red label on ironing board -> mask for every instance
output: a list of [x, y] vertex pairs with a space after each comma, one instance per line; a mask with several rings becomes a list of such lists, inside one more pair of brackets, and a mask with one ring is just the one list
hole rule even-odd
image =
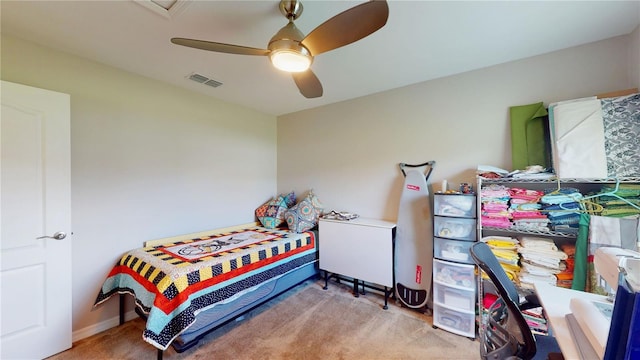
[[417, 284], [421, 284], [422, 271], [422, 267], [419, 265], [417, 265], [416, 268], [416, 282]]
[[407, 189], [416, 191], [420, 191], [420, 186], [416, 185], [408, 184], [407, 187]]

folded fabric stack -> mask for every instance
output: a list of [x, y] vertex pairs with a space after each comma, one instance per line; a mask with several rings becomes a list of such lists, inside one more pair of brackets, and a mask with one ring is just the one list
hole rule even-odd
[[516, 283], [518, 282], [518, 274], [520, 271], [519, 260], [520, 258], [517, 251], [518, 245], [519, 243], [517, 239], [511, 237], [501, 236], [486, 236], [481, 239], [481, 241], [487, 244], [500, 263], [509, 278]]
[[575, 244], [566, 243], [560, 246], [561, 251], [567, 254], [567, 259], [561, 261], [561, 267], [564, 261], [565, 269], [556, 275], [557, 279], [557, 286], [565, 288], [571, 288], [573, 281], [573, 276], [575, 264], [575, 254], [576, 248]]
[[517, 250], [521, 257], [521, 270], [519, 274], [519, 280], [521, 287], [532, 289], [535, 281], [547, 282], [555, 287], [557, 284], [557, 275], [566, 269], [566, 263], [560, 262], [567, 259], [568, 255], [558, 249], [553, 240], [546, 238], [527, 236], [521, 236], [519, 243], [520, 245]]
[[549, 228], [554, 231], [577, 234], [579, 225], [580, 213], [580, 206], [578, 202], [584, 197], [578, 189], [567, 187], [568, 188], [550, 189], [545, 190], [543, 195], [540, 200], [543, 209], [547, 214], [549, 221]]
[[601, 191], [597, 194], [613, 194], [611, 195], [601, 195], [592, 200], [604, 208], [600, 215], [605, 216], [619, 217], [630, 216], [640, 214], [640, 184], [619, 184], [617, 190], [613, 184], [609, 184], [602, 187]]
[[535, 308], [522, 310], [521, 312], [530, 328], [533, 333], [538, 334], [544, 335], [548, 335], [548, 330], [547, 321], [545, 318], [542, 307], [537, 307]]
[[510, 214], [508, 210], [510, 197], [509, 188], [502, 185], [492, 184], [487, 186], [483, 186], [480, 191], [481, 211], [481, 219], [483, 227], [492, 227], [507, 228], [511, 227]]
[[509, 209], [513, 222], [515, 228], [522, 230], [547, 231], [548, 229], [549, 220], [546, 214], [543, 214], [540, 210], [542, 206], [539, 202], [540, 198], [544, 195], [544, 192], [535, 190], [516, 188], [512, 188], [509, 190], [510, 194], [510, 205]]

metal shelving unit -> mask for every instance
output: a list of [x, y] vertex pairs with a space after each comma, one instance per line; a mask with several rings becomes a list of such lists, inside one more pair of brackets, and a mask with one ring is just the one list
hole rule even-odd
[[[640, 183], [640, 177], [614, 178], [558, 178], [540, 179], [500, 178], [496, 179], [484, 178], [478, 176], [477, 179], [477, 237], [479, 242], [485, 235], [506, 236], [531, 235], [553, 238], [556, 241], [562, 241], [575, 242], [577, 235], [573, 233], [568, 233], [549, 230], [544, 231], [525, 229], [520, 229], [514, 226], [508, 228], [490, 227], [483, 227], [482, 222], [481, 209], [482, 189], [484, 186], [492, 184], [536, 190], [544, 190], [554, 188], [565, 188], [570, 187], [578, 189], [582, 194], [595, 193], [600, 191], [603, 185], [620, 184], [636, 184]], [[485, 291], [482, 277], [478, 275], [478, 298], [479, 314], [482, 314], [483, 295]]]

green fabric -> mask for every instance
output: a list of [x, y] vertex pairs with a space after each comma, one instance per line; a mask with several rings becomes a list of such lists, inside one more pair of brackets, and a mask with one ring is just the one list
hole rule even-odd
[[576, 290], [585, 291], [586, 288], [588, 259], [588, 239], [589, 231], [590, 215], [585, 213], [581, 213], [579, 221], [579, 232], [576, 240], [574, 262], [574, 269], [572, 285], [572, 289]]
[[551, 168], [548, 113], [542, 102], [539, 103], [510, 107], [511, 138], [512, 142], [512, 170], [522, 170], [531, 165], [540, 165], [546, 168]]

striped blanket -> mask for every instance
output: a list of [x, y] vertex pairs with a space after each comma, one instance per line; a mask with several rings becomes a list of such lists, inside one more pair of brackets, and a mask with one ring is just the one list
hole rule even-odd
[[172, 341], [195, 321], [195, 316], [200, 312], [221, 303], [230, 302], [242, 294], [251, 291], [264, 282], [281, 276], [303, 265], [316, 260], [316, 240], [312, 232], [299, 234], [257, 227], [221, 234], [213, 234], [195, 239], [136, 249], [125, 253], [108, 275], [98, 295], [94, 306], [101, 304], [116, 294], [128, 293], [134, 296], [136, 304], [148, 317], [143, 337], [147, 342], [164, 351]]

